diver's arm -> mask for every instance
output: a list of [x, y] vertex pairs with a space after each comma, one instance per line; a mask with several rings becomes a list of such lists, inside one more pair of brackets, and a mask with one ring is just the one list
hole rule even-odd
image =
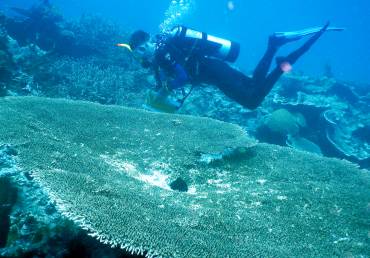
[[156, 68], [155, 71], [155, 75], [157, 87], [156, 86], [157, 89], [162, 88], [167, 88], [170, 92], [170, 90], [177, 89], [182, 87], [189, 81], [189, 77], [183, 66], [173, 60], [162, 58], [161, 59], [161, 65]]
[[163, 86], [168, 88], [168, 90], [176, 89], [180, 88], [185, 85], [189, 78], [187, 73], [184, 68], [181, 64], [183, 60], [178, 60], [177, 56], [174, 53], [174, 42], [170, 41], [176, 36], [167, 38], [165, 41], [160, 41], [156, 50], [155, 57], [155, 62], [159, 68], [158, 77], [157, 81], [161, 81]]
[[187, 73], [183, 67], [183, 66], [179, 64], [175, 64], [173, 68], [174, 76], [175, 74], [174, 79], [169, 81], [169, 85], [170, 89], [177, 89], [182, 87], [187, 83], [189, 79]]
[[165, 72], [164, 70], [160, 70], [157, 82], [157, 86], [160, 86], [161, 88], [165, 88], [168, 92], [169, 91], [181, 88], [186, 84], [189, 80], [188, 76], [184, 68], [179, 64], [175, 64], [171, 67], [170, 71]]
[[160, 67], [156, 67], [154, 70], [154, 74], [156, 83], [156, 87], [155, 85], [156, 90], [158, 90], [162, 88], [163, 88], [163, 84], [161, 76], [161, 72], [159, 68]]

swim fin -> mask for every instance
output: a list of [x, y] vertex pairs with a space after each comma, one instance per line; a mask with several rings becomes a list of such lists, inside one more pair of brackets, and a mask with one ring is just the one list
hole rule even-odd
[[[282, 45], [286, 43], [298, 40], [306, 36], [314, 34], [318, 32], [324, 28], [322, 27], [310, 27], [312, 28], [307, 28], [302, 30], [286, 32], [276, 32], [271, 35], [271, 39], [275, 42], [276, 42], [280, 43], [277, 45]], [[335, 27], [328, 27], [327, 26], [326, 31], [341, 31], [345, 30], [345, 28]]]
[[[325, 25], [318, 30], [317, 31], [315, 27], [312, 31], [315, 31], [311, 37], [299, 48], [294, 51], [286, 57], [278, 57], [276, 58], [277, 64], [280, 68], [282, 71], [286, 71], [291, 70], [291, 65], [295, 63], [302, 55], [308, 51], [311, 47], [322, 35], [324, 33], [328, 30], [330, 24], [328, 21]], [[278, 43], [284, 42], [284, 38], [281, 40], [277, 39], [277, 41], [275, 38], [275, 42], [280, 42]], [[301, 38], [302, 37], [306, 35], [310, 35], [312, 33], [307, 32], [305, 32], [309, 34], [304, 34], [303, 36], [303, 32]]]

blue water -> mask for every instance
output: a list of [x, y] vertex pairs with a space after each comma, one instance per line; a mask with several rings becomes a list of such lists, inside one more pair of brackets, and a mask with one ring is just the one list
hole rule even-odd
[[[237, 63], [241, 70], [248, 72], [252, 71], [265, 49], [268, 35], [275, 31], [294, 30], [312, 26], [319, 26], [330, 20], [333, 26], [342, 26], [347, 28], [346, 32], [336, 33], [327, 33], [294, 67], [295, 71], [302, 72], [307, 75], [316, 76], [323, 74], [325, 65], [330, 65], [335, 77], [339, 79], [370, 83], [370, 14], [370, 4], [368, 0], [355, 0], [351, 1], [325, 0], [296, 1], [290, 0], [279, 1], [265, 0], [233, 0], [234, 9], [228, 9], [228, 0], [194, 0], [195, 6], [185, 19], [180, 20], [183, 24], [214, 35], [232, 39], [241, 43], [241, 54]], [[129, 30], [143, 29], [156, 34], [159, 24], [166, 18], [164, 14], [171, 1], [165, 0], [111, 0], [107, 1], [95, 0], [82, 0], [78, 1], [70, 0], [51, 0], [61, 11], [68, 18], [78, 17], [81, 13], [98, 13], [117, 22]], [[28, 7], [34, 2], [30, 0], [1, 0], [0, 5], [1, 10], [10, 6]], [[281, 55], [297, 46], [294, 44], [283, 49]]]

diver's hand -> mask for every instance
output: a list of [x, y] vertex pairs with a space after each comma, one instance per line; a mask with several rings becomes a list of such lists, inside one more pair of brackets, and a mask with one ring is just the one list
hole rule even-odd
[[166, 97], [170, 95], [172, 91], [168, 80], [167, 80], [163, 82], [162, 83], [162, 87], [159, 89], [158, 94], [158, 95], [162, 97]]
[[161, 88], [159, 91], [149, 90], [146, 101], [146, 106], [153, 110], [164, 112], [173, 113], [175, 112], [181, 107], [181, 103], [179, 103], [173, 100], [169, 97], [170, 94], [171, 93], [164, 88]]

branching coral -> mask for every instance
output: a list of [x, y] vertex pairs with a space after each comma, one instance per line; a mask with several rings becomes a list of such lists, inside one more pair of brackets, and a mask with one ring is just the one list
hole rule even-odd
[[127, 106], [139, 106], [144, 101], [142, 97], [147, 88], [144, 74], [139, 71], [131, 71], [127, 70], [123, 67], [111, 64], [107, 65], [101, 64], [97, 58], [88, 58], [78, 59], [65, 57], [47, 64], [37, 71], [35, 78], [41, 84], [44, 94], [51, 96], [56, 96], [77, 99], [89, 100], [106, 104], [123, 104]]
[[[74, 32], [75, 38], [75, 44], [81, 46], [100, 55], [107, 56], [109, 55], [111, 59], [115, 59], [117, 56], [122, 58], [122, 55], [119, 54], [120, 49], [115, 46], [118, 43], [123, 42], [127, 42], [129, 36], [127, 32], [125, 32], [116, 24], [100, 16], [89, 14], [91, 15], [84, 15], [78, 20], [74, 22], [69, 24], [69, 29]], [[83, 47], [81, 51], [84, 51]]]

